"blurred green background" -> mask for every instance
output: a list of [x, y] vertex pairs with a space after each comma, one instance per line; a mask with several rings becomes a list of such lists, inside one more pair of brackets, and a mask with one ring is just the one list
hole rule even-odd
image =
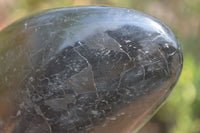
[[82, 5], [97, 5], [116, 6], [129, 8], [138, 10], [144, 12], [153, 16], [159, 19], [169, 26], [173, 31], [176, 35], [180, 42], [182, 46], [184, 57], [184, 65], [182, 73], [179, 81], [172, 93], [167, 100], [166, 103], [153, 118], [139, 133], [200, 133], [200, 58], [200, 53], [200, 0], [133, 0], [0, 0], [0, 30], [7, 25], [20, 18], [29, 14], [40, 11], [45, 9], [61, 7], [77, 6]]

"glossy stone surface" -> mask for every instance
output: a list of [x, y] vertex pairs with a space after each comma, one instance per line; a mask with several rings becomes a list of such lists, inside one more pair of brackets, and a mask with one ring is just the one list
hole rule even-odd
[[23, 19], [12, 24], [0, 32], [0, 133], [103, 133], [130, 133], [136, 130], [147, 121], [166, 98], [178, 80], [182, 67], [182, 54], [180, 46], [177, 40], [169, 28], [159, 21], [154, 18], [139, 12], [127, 9], [110, 7], [76, 7], [50, 10]]

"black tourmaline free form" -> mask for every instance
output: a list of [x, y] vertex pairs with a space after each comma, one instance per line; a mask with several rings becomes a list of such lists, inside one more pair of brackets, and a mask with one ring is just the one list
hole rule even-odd
[[178, 80], [182, 67], [182, 54], [180, 46], [172, 31], [162, 23], [154, 18], [139, 12], [127, 9], [110, 7], [76, 7], [51, 10], [27, 17], [12, 24], [0, 32], [0, 133], [131, 133], [136, 130], [145, 123], [166, 98]]

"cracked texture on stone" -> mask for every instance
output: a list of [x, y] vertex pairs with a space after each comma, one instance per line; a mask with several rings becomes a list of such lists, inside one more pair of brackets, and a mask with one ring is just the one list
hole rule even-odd
[[12, 24], [0, 32], [0, 133], [87, 133], [130, 133], [137, 130], [153, 113], [167, 97], [177, 81], [181, 72], [182, 66], [182, 52], [179, 44], [176, 38], [169, 28], [159, 21], [154, 18], [139, 12], [127, 9], [110, 7], [76, 7], [72, 8], [67, 8], [51, 10], [27, 17]]

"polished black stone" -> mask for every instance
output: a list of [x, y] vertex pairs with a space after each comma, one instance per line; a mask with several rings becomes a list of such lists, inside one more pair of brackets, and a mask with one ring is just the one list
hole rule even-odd
[[154, 112], [166, 98], [178, 80], [182, 67], [182, 54], [180, 46], [176, 38], [169, 28], [159, 21], [154, 18], [139, 12], [127, 9], [110, 7], [76, 7], [51, 10], [27, 17], [12, 24], [0, 32], [0, 133], [104, 133], [130, 133], [137, 130]]

